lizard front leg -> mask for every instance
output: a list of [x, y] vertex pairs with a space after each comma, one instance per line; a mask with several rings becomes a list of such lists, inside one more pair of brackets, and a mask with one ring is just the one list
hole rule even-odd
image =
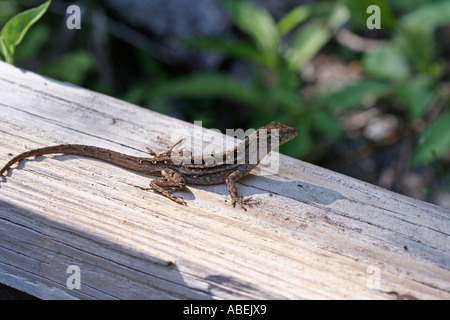
[[237, 202], [241, 207], [243, 209], [246, 211], [245, 205], [249, 205], [250, 206], [259, 202], [255, 201], [250, 197], [243, 199], [239, 196], [235, 182], [236, 182], [246, 174], [246, 172], [243, 172], [239, 170], [232, 172], [226, 179], [226, 182], [227, 188], [231, 196], [232, 200], [232, 205], [234, 208]]
[[176, 143], [168, 150], [158, 154], [153, 150], [147, 147], [148, 148], [146, 148], [150, 155], [154, 156], [156, 158], [170, 157], [172, 152], [174, 148], [185, 140], [185, 138], [183, 138]]
[[173, 170], [166, 167], [161, 173], [163, 177], [155, 179], [150, 182], [150, 187], [146, 188], [138, 186], [134, 186], [144, 190], [152, 190], [160, 193], [170, 199], [180, 204], [186, 205], [186, 203], [182, 197], [171, 194], [168, 190], [179, 190], [185, 188], [186, 183], [182, 176]]

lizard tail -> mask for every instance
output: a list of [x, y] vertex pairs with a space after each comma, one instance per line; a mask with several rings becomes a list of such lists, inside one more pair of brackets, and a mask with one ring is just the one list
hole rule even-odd
[[[11, 159], [0, 171], [0, 177], [13, 165], [27, 158], [51, 154], [67, 154], [85, 156], [105, 161], [114, 164], [120, 165], [126, 168], [130, 168], [130, 164], [135, 163], [138, 158], [133, 156], [121, 157], [117, 157], [120, 153], [110, 150], [102, 148], [83, 145], [69, 144], [64, 145], [60, 145], [45, 147], [24, 152]], [[120, 161], [116, 160], [120, 158]]]
[[28, 151], [18, 155], [13, 158], [6, 164], [3, 167], [0, 171], [0, 177], [6, 172], [7, 172], [10, 167], [14, 164], [21, 161], [22, 160], [31, 157], [39, 155], [41, 155], [40, 153], [36, 154], [35, 155], [35, 151], [39, 151], [41, 149], [38, 149], [34, 150]]

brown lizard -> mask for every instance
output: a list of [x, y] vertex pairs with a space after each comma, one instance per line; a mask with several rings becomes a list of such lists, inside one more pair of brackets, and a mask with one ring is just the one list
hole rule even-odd
[[[28, 151], [20, 154], [11, 159], [0, 171], [0, 177], [15, 163], [27, 158], [50, 154], [68, 154], [84, 156], [105, 161], [133, 171], [160, 177], [151, 181], [149, 188], [137, 187], [144, 190], [153, 190], [180, 204], [186, 204], [183, 198], [172, 194], [167, 190], [179, 190], [185, 188], [186, 184], [195, 185], [211, 185], [225, 182], [230, 193], [233, 207], [238, 203], [245, 209], [244, 205], [252, 205], [252, 198], [240, 199], [235, 182], [248, 173], [274, 148], [289, 141], [298, 135], [298, 129], [285, 125], [277, 120], [256, 130], [237, 146], [218, 155], [213, 155], [199, 159], [191, 156], [188, 163], [175, 161], [171, 154], [172, 150], [180, 141], [167, 151], [159, 154], [148, 148], [151, 158], [133, 156], [94, 146], [74, 144], [67, 144], [45, 147]], [[275, 137], [275, 145], [272, 145]]]

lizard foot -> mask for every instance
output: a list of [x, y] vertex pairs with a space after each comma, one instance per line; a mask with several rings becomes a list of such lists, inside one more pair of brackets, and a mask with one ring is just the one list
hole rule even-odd
[[232, 205], [234, 208], [237, 202], [241, 207], [243, 209], [246, 211], [248, 211], [247, 210], [245, 206], [253, 207], [251, 206], [260, 204], [260, 202], [256, 200], [254, 200], [250, 197], [246, 198], [242, 198], [244, 199], [237, 198], [239, 199], [233, 199], [232, 204]]
[[172, 193], [167, 190], [157, 188], [153, 187], [143, 187], [135, 185], [133, 186], [135, 187], [145, 191], [155, 191], [161, 194], [175, 202], [176, 202], [183, 205], [187, 205], [186, 201], [180, 196], [173, 195]]

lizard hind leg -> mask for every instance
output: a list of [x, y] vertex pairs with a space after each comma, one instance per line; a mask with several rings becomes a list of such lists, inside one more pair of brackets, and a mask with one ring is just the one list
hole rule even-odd
[[171, 194], [170, 190], [180, 190], [186, 187], [186, 183], [182, 176], [178, 174], [178, 173], [171, 169], [165, 168], [161, 173], [163, 177], [155, 179], [150, 182], [150, 187], [146, 188], [138, 186], [134, 186], [144, 190], [150, 190], [155, 191], [176, 202], [180, 204], [186, 205], [186, 203], [182, 197]]

